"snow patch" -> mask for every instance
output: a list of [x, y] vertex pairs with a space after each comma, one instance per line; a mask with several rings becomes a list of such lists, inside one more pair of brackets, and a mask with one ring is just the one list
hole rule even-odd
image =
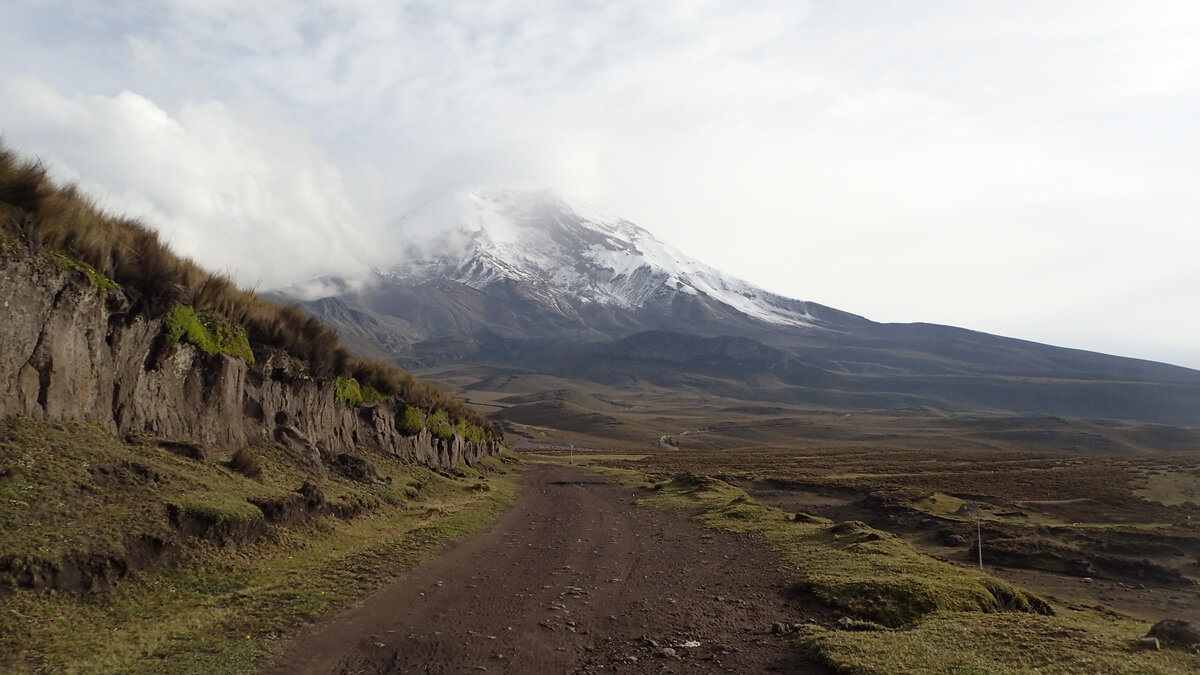
[[402, 262], [381, 274], [396, 279], [450, 278], [479, 289], [503, 279], [519, 281], [554, 304], [593, 303], [638, 309], [664, 292], [707, 297], [755, 319], [774, 324], [813, 326], [812, 315], [790, 309], [772, 300], [782, 299], [693, 259], [633, 223], [600, 208], [544, 190], [523, 192], [487, 189], [456, 192], [418, 207], [399, 219], [393, 230]]

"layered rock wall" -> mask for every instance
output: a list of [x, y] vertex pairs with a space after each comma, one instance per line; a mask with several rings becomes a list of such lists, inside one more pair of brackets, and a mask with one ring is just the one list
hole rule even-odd
[[0, 252], [0, 416], [19, 414], [46, 421], [82, 421], [98, 423], [121, 435], [145, 434], [222, 450], [234, 449], [260, 441], [275, 441], [290, 449], [300, 462], [316, 465], [356, 448], [367, 448], [435, 466], [449, 466], [500, 451], [499, 443], [472, 443], [457, 437], [445, 442], [424, 431], [414, 436], [401, 433], [396, 423], [404, 406], [388, 402], [352, 407], [336, 402], [331, 384], [308, 378], [300, 364], [283, 354], [259, 353], [256, 366], [222, 354], [210, 356], [187, 344], [165, 348], [160, 343], [161, 321], [133, 312], [123, 292], [97, 290], [83, 274], [57, 272], [29, 256]]

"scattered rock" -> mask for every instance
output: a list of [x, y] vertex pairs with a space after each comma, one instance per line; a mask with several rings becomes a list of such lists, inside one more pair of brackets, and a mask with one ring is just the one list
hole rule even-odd
[[374, 646], [378, 648], [382, 648], [386, 647], [386, 644], [382, 642], [373, 642]]
[[701, 642], [693, 640], [689, 640], [682, 643], [678, 646], [682, 648], [688, 648], [688, 649], [701, 647]]
[[1171, 619], [1164, 619], [1153, 626], [1147, 634], [1146, 638], [1155, 638], [1168, 645], [1175, 645], [1187, 647], [1200, 644], [1200, 625], [1187, 621]]
[[943, 540], [943, 544], [948, 547], [959, 547], [967, 545], [969, 542], [968, 538], [963, 534], [948, 534]]
[[1138, 645], [1140, 649], [1156, 651], [1160, 650], [1160, 643], [1158, 639], [1154, 637], [1143, 637], [1138, 640]]
[[670, 647], [663, 647], [656, 652], [656, 655], [663, 658], [677, 658], [677, 654], [676, 650]]

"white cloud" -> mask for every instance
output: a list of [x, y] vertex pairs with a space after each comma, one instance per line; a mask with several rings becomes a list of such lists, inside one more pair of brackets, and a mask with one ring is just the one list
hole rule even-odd
[[[375, 226], [421, 196], [466, 185], [553, 186], [628, 216], [705, 261], [781, 292], [886, 320], [929, 320], [1107, 351], [1200, 364], [1188, 336], [1200, 333], [1196, 233], [1200, 90], [1200, 7], [1189, 1], [942, 3], [751, 0], [596, 1], [504, 0], [269, 2], [128, 0], [106, 4], [42, 3], [13, 8], [0, 32], [0, 79], [25, 89], [0, 100], [0, 129], [10, 142], [48, 156], [123, 206], [153, 217], [185, 251], [217, 266], [259, 270], [265, 283], [321, 270], [348, 271], [372, 262]], [[1145, 292], [1115, 315], [1108, 302], [1131, 289]], [[272, 261], [268, 250], [286, 227], [292, 244]]]
[[231, 272], [242, 284], [273, 286], [321, 273], [363, 274], [376, 250], [370, 243], [382, 226], [382, 220], [373, 222], [347, 201], [341, 175], [304, 136], [277, 126], [244, 122], [220, 102], [185, 103], [174, 116], [144, 97], [126, 90], [114, 96], [64, 97], [40, 80], [18, 79], [0, 84], [0, 96], [9, 101], [6, 130], [16, 138], [44, 138], [38, 151], [56, 175], [76, 182], [106, 210], [138, 217], [158, 228], [177, 251], [215, 270]]

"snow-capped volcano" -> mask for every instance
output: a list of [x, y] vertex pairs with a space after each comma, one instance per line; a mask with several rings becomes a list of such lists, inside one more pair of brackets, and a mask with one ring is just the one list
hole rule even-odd
[[759, 321], [782, 326], [811, 327], [816, 323], [804, 304], [772, 294], [692, 259], [629, 221], [595, 207], [542, 190], [525, 192], [475, 188], [429, 202], [402, 217], [395, 227], [402, 262], [379, 273], [389, 281], [409, 283], [434, 279], [454, 281], [479, 290], [507, 280], [521, 285], [523, 293], [557, 307], [593, 304], [635, 311], [670, 306], [682, 294], [710, 306], [715, 303]]
[[627, 220], [548, 191], [471, 190], [432, 200], [396, 221], [391, 238], [376, 243], [395, 257], [370, 280], [323, 278], [282, 292], [337, 329], [346, 345], [361, 355], [391, 360], [412, 368], [449, 368], [494, 397], [501, 391], [523, 396], [544, 386], [596, 388], [611, 393], [655, 397], [684, 391], [718, 400], [862, 410], [927, 407], [944, 411], [1030, 413], [1196, 425], [1200, 398], [1200, 373], [1174, 367], [1035, 344], [952, 327], [926, 324], [882, 324], [834, 308], [773, 295], [692, 259]]

